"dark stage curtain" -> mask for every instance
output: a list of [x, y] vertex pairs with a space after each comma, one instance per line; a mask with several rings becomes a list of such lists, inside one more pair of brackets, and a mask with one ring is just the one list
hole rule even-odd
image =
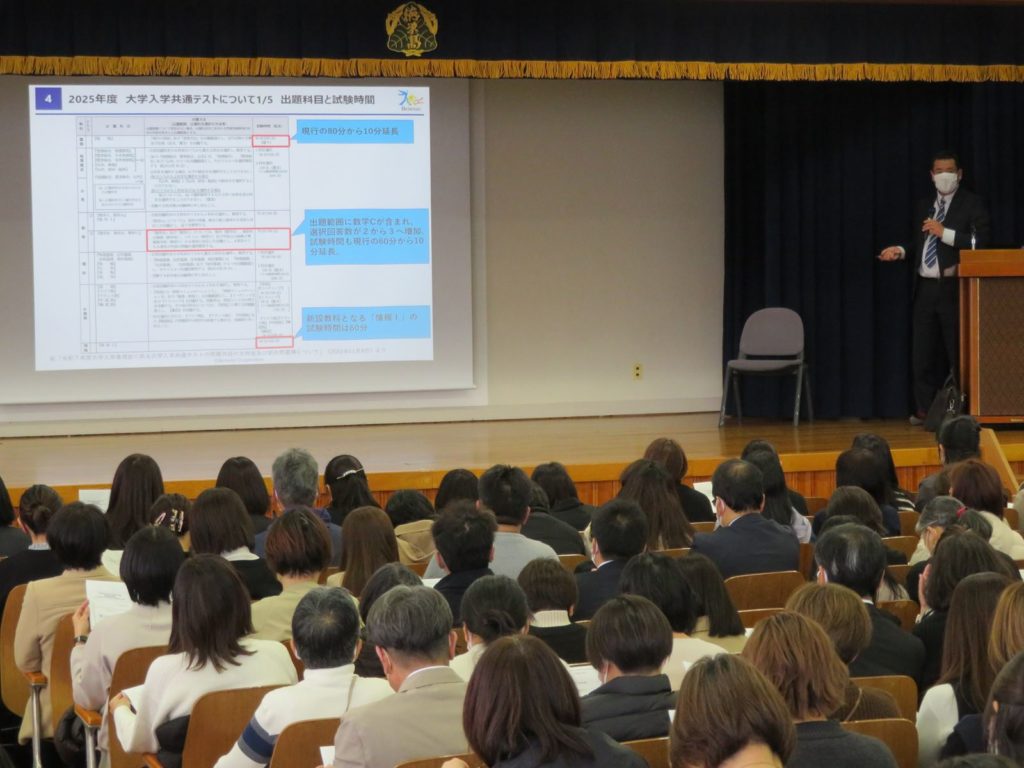
[[[801, 83], [725, 83], [725, 244], [724, 359], [735, 356], [745, 317], [761, 307], [784, 306], [798, 311], [804, 319], [816, 417], [897, 418], [910, 414], [910, 272], [906, 262], [884, 264], [873, 258], [884, 245], [910, 243], [913, 234], [912, 207], [915, 201], [936, 194], [928, 174], [933, 153], [943, 148], [958, 151], [965, 171], [964, 184], [987, 198], [992, 219], [992, 247], [1021, 247], [1024, 238], [1024, 88], [1019, 85]], [[744, 384], [744, 414], [781, 417], [792, 412], [793, 385], [790, 381], [759, 379]]]

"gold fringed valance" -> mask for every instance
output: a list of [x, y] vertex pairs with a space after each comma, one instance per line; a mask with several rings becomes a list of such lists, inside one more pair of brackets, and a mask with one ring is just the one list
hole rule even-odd
[[0, 56], [0, 74], [32, 76], [308, 77], [350, 78], [355, 77], [426, 77], [500, 79], [636, 79], [669, 80], [940, 82], [1024, 82], [1024, 65], [977, 65], [849, 63], [843, 64], [731, 63], [692, 61], [563, 61], [440, 59], [357, 59], [215, 58], [186, 57], [10, 56]]

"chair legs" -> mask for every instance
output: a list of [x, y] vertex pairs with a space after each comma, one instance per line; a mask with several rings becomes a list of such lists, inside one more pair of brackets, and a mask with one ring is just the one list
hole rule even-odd
[[718, 425], [720, 427], [724, 426], [726, 414], [726, 409], [732, 370], [727, 367], [723, 385], [722, 396], [720, 411], [720, 417]]
[[[794, 408], [792, 422], [794, 427], [799, 426], [801, 405], [806, 404], [808, 421], [813, 423], [814, 419], [812, 396], [808, 371], [806, 365], [801, 365], [795, 375], [796, 382]], [[724, 379], [718, 427], [723, 427], [725, 423], [728, 399], [731, 385], [736, 412], [737, 422], [742, 425], [742, 408], [740, 390], [740, 376], [731, 369], [727, 367]]]
[[84, 726], [85, 736], [86, 758], [86, 768], [97, 768], [97, 759], [96, 742], [97, 730], [89, 726]]
[[42, 734], [42, 721], [41, 692], [45, 685], [39, 685], [30, 683], [30, 693], [31, 711], [33, 730], [31, 742], [32, 760], [32, 764], [33, 768], [42, 768], [41, 750]]
[[719, 427], [724, 426], [725, 422], [728, 396], [731, 382], [738, 423], [742, 424], [742, 409], [740, 395], [739, 376], [733, 373], [732, 369], [727, 367], [723, 385], [722, 398], [720, 412]]
[[793, 419], [793, 427], [799, 426], [800, 410], [803, 390], [806, 390], [806, 402], [808, 414], [808, 421], [813, 423], [813, 408], [808, 374], [806, 365], [801, 365], [796, 374], [796, 386]]

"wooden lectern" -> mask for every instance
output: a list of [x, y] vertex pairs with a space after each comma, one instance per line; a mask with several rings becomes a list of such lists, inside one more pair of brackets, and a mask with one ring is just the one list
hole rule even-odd
[[960, 383], [968, 397], [968, 412], [984, 423], [1024, 423], [1024, 250], [965, 250], [960, 253]]

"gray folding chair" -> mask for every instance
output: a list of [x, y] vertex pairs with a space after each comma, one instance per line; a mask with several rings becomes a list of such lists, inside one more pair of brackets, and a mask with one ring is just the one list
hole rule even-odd
[[719, 426], [724, 426], [727, 402], [731, 381], [738, 422], [742, 423], [742, 412], [739, 382], [739, 376], [795, 376], [796, 388], [793, 421], [794, 427], [799, 424], [802, 390], [806, 388], [806, 400], [808, 420], [814, 422], [810, 388], [804, 356], [804, 330], [802, 320], [796, 312], [785, 308], [766, 308], [753, 313], [746, 321], [741, 335], [738, 358], [728, 361], [724, 381]]

